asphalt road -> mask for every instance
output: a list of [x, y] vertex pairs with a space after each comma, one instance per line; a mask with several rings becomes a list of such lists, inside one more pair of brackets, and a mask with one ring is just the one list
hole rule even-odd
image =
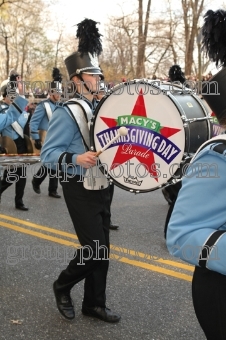
[[[14, 184], [2, 195], [0, 217], [1, 244], [0, 249], [0, 339], [11, 340], [19, 339], [30, 340], [97, 340], [103, 339], [114, 340], [204, 340], [205, 337], [194, 314], [191, 296], [191, 282], [193, 267], [170, 256], [166, 248], [163, 233], [163, 227], [168, 205], [159, 190], [144, 194], [135, 195], [116, 187], [112, 207], [112, 221], [120, 225], [119, 231], [111, 231], [111, 257], [107, 289], [107, 297], [108, 307], [120, 313], [123, 319], [117, 324], [109, 324], [96, 319], [83, 316], [81, 310], [83, 291], [83, 281], [71, 290], [77, 314], [75, 320], [69, 324], [61, 318], [56, 306], [51, 285], [68, 261], [78, 243], [74, 230], [63, 199], [48, 198], [48, 179], [42, 184], [40, 196], [33, 192], [31, 184], [31, 174], [35, 171], [33, 166], [29, 170], [24, 202], [29, 208], [28, 212], [17, 211], [14, 206]], [[60, 186], [58, 192], [63, 194]]]

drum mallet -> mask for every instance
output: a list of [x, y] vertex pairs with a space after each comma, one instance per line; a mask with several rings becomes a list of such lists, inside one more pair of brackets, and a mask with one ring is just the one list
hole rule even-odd
[[128, 133], [128, 129], [126, 127], [122, 126], [117, 130], [117, 135], [110, 140], [102, 149], [97, 152], [95, 157], [97, 157], [103, 152], [113, 143], [121, 136], [126, 136]]

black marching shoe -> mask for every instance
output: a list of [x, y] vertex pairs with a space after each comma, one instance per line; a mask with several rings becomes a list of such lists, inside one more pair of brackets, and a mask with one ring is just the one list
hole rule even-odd
[[55, 198], [61, 198], [61, 196], [56, 192], [49, 192], [49, 196]]
[[119, 322], [119, 321], [121, 318], [122, 317], [118, 314], [111, 311], [110, 309], [102, 307], [86, 307], [83, 303], [82, 307], [82, 311], [83, 315], [97, 318], [101, 320], [106, 322], [113, 323]]
[[57, 307], [59, 311], [64, 318], [69, 321], [73, 320], [75, 317], [75, 313], [73, 305], [73, 302], [70, 296], [70, 292], [59, 292], [57, 289], [57, 282], [55, 281], [53, 285], [53, 289], [56, 300]]
[[28, 208], [23, 205], [25, 204], [16, 204], [15, 208], [19, 210], [26, 211], [30, 210]]
[[112, 224], [111, 220], [110, 223], [109, 229], [114, 230], [118, 230], [119, 228], [119, 226], [114, 224]]
[[34, 189], [35, 193], [40, 194], [41, 193], [40, 186], [41, 185], [37, 185], [34, 180], [33, 178], [32, 183], [33, 191]]

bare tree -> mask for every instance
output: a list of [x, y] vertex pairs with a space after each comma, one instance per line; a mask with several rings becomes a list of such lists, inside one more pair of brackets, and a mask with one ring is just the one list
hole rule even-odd
[[103, 68], [105, 75], [109, 79], [113, 77], [115, 80], [115, 77], [120, 78], [126, 77], [127, 78], [134, 78], [135, 74], [136, 48], [136, 43], [137, 39], [136, 32], [136, 19], [132, 16], [124, 16], [124, 15], [118, 18], [111, 18], [106, 30], [105, 41], [107, 42], [104, 48], [104, 52], [100, 59], [101, 63], [101, 67]]
[[[44, 24], [45, 19], [42, 11], [43, 3], [42, 1], [36, 2], [32, 0], [25, 6], [17, 6], [8, 4], [1, 9], [0, 24], [0, 52], [4, 55], [6, 61], [4, 66], [1, 66], [0, 73], [4, 75], [4, 77], [8, 76], [10, 68], [16, 68], [20, 72], [22, 76], [29, 76], [30, 73], [40, 67], [46, 65], [46, 60], [53, 60], [53, 49], [50, 42], [45, 35]], [[3, 52], [1, 48], [3, 45], [6, 52]]]
[[151, 0], [148, 0], [146, 11], [145, 19], [143, 20], [144, 15], [143, 4], [143, 0], [138, 0], [138, 39], [137, 58], [136, 77], [139, 78], [145, 77], [145, 69], [144, 65], [145, 61], [145, 56], [147, 37], [149, 25], [149, 18], [150, 14]]
[[0, 8], [4, 6], [5, 5], [12, 4], [10, 5], [15, 4], [19, 5], [23, 4], [27, 4], [30, 2], [27, 0], [0, 0]]
[[204, 2], [204, 0], [181, 0], [182, 7], [183, 11], [183, 19], [184, 23], [185, 41], [186, 45], [185, 54], [185, 74], [191, 75], [192, 71], [192, 65], [194, 61], [193, 56], [194, 48], [195, 44], [195, 40], [198, 35], [198, 22], [201, 14], [203, 10]]

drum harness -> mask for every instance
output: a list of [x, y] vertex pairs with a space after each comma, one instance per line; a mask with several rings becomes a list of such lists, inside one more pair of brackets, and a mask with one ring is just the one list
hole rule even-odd
[[[82, 99], [77, 98], [73, 98], [64, 104], [68, 110], [67, 110], [71, 117], [75, 122], [79, 130], [85, 147], [88, 152], [90, 149], [90, 137], [89, 124], [93, 116], [93, 113], [89, 105]], [[86, 189], [91, 190], [100, 190], [105, 189], [108, 185], [107, 179], [105, 175], [102, 175], [102, 172], [97, 170], [100, 168], [99, 162], [98, 160], [96, 167], [96, 174], [98, 171], [98, 177], [95, 178], [94, 174], [94, 167], [87, 169], [88, 175], [84, 176], [83, 184]], [[76, 110], [76, 106], [74, 104], [78, 105], [82, 110]], [[68, 160], [65, 161], [68, 162]]]

